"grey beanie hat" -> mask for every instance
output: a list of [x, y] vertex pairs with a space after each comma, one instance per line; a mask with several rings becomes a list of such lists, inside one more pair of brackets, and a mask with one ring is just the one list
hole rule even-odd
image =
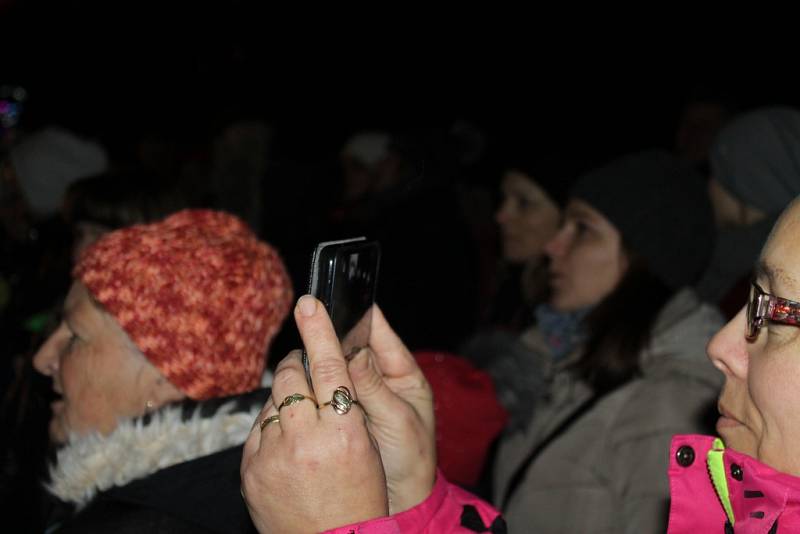
[[720, 132], [712, 147], [710, 158], [714, 178], [745, 204], [759, 209], [768, 215], [779, 214], [800, 192], [800, 112], [792, 108], [776, 107], [756, 110], [743, 115], [733, 121]]
[[675, 289], [694, 283], [704, 270], [709, 259], [714, 237], [713, 218], [705, 180], [689, 167], [664, 150], [648, 150], [623, 157], [582, 176], [572, 188], [571, 197], [583, 200], [603, 214], [619, 231], [627, 248], [645, 259], [651, 272], [669, 287]]

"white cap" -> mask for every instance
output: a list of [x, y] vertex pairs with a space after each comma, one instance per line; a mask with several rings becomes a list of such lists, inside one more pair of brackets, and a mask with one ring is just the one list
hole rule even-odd
[[97, 143], [79, 138], [66, 130], [55, 127], [48, 127], [29, 136], [10, 151], [10, 159], [16, 174], [19, 185], [34, 215], [45, 216], [54, 214], [61, 208], [63, 197], [69, 185], [79, 179], [105, 172], [108, 167], [108, 160], [105, 150]]

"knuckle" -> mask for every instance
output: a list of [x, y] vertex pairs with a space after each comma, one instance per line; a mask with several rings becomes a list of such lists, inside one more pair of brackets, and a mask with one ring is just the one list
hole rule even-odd
[[284, 388], [289, 386], [295, 381], [296, 371], [291, 367], [287, 366], [283, 366], [276, 369], [273, 378], [273, 391], [277, 385], [279, 389]]
[[340, 380], [343, 375], [346, 375], [346, 368], [343, 360], [327, 359], [314, 362], [311, 367], [311, 370], [314, 377], [322, 382], [329, 383]]

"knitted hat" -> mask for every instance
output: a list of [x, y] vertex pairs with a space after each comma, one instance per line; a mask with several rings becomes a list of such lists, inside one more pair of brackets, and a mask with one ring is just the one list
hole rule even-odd
[[442, 471], [450, 481], [467, 486], [473, 486], [477, 484], [490, 447], [505, 426], [508, 415], [498, 400], [491, 377], [485, 372], [476, 368], [465, 359], [448, 353], [420, 351], [413, 354], [431, 386], [434, 396], [434, 410], [436, 418], [436, 440], [438, 464]]
[[619, 231], [626, 246], [632, 251], [645, 259], [651, 272], [673, 290], [694, 283], [707, 265], [714, 238], [714, 223], [705, 180], [689, 167], [664, 150], [648, 150], [623, 157], [582, 176], [572, 188], [571, 197], [583, 200], [603, 214]]
[[270, 342], [279, 329], [293, 302], [292, 286], [283, 262], [274, 249], [257, 239], [241, 220], [227, 213], [205, 210], [184, 210], [156, 223], [125, 228], [107, 234], [86, 250], [73, 274], [119, 323], [137, 346], [170, 382], [191, 398], [199, 400], [242, 393], [258, 387], [266, 362], [266, 353]]
[[744, 204], [757, 208], [768, 215], [775, 215], [781, 212], [791, 200], [800, 194], [800, 112], [791, 108], [764, 108], [745, 114], [733, 121], [721, 131], [713, 145], [710, 158], [714, 177]]
[[68, 186], [79, 179], [104, 172], [108, 165], [106, 153], [101, 146], [91, 141], [79, 138], [67, 131], [56, 127], [50, 127], [33, 134], [11, 150], [10, 160], [16, 174], [18, 183], [33, 213], [38, 216], [52, 215], [60, 209], [64, 194]]
[[380, 162], [388, 157], [391, 143], [391, 138], [389, 134], [382, 132], [373, 132], [369, 131], [359, 133], [349, 138], [346, 142], [342, 150], [342, 154], [351, 157], [369, 169], [374, 169]]

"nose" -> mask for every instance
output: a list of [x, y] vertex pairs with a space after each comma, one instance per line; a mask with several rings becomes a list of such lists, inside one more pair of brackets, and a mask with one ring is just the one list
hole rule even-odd
[[48, 338], [42, 345], [33, 357], [33, 367], [40, 373], [47, 376], [52, 376], [58, 371], [59, 361], [59, 355], [64, 343], [68, 341], [69, 333], [63, 322]]
[[736, 316], [732, 319], [716, 334], [712, 338], [707, 347], [707, 354], [712, 364], [716, 367], [727, 377], [736, 377], [742, 379], [746, 378], [749, 360], [748, 343], [745, 337], [746, 308], [744, 306]]
[[495, 220], [498, 224], [502, 225], [508, 222], [509, 216], [509, 212], [510, 208], [508, 199], [504, 199], [498, 208], [495, 213]]
[[554, 235], [544, 246], [544, 253], [552, 260], [561, 257], [563, 257], [569, 245], [570, 238], [567, 225], [563, 224]]

